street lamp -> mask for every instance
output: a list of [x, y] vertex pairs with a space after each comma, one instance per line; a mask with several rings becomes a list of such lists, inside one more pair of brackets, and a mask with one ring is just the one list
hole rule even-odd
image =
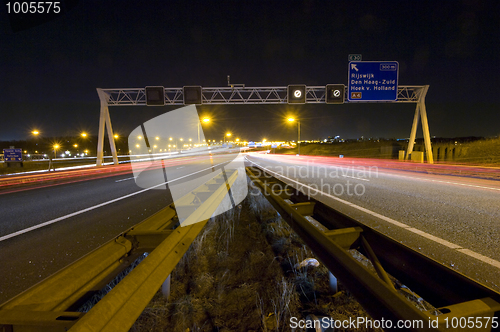
[[54, 158], [58, 157], [57, 156], [56, 154], [58, 149], [59, 149], [60, 145], [59, 147], [59, 144], [55, 144], [53, 145], [54, 151]]
[[85, 132], [81, 132], [80, 135], [83, 139], [80, 141], [82, 146], [81, 148], [87, 148], [88, 146], [87, 138], [89, 137], [87, 133]]
[[35, 129], [31, 132], [32, 134], [35, 138], [35, 153], [37, 153], [38, 139], [38, 137], [40, 133], [39, 131]]
[[226, 133], [225, 137], [224, 135], [224, 144], [226, 140], [226, 135], [228, 138], [231, 137], [231, 133], [227, 132], [229, 133]]
[[[297, 141], [298, 151], [297, 155], [300, 155], [300, 120], [297, 120], [298, 126], [298, 139]], [[291, 117], [286, 120], [289, 122], [294, 122], [296, 119], [292, 117]]]
[[[115, 145], [117, 141], [119, 137], [119, 135], [118, 134], [114, 134], [113, 137], [115, 141]], [[118, 152], [119, 151], [122, 149], [118, 148]]]
[[[201, 142], [200, 137], [201, 126], [201, 122], [198, 122], [198, 144], [202, 143]], [[210, 118], [206, 117], [202, 119], [202, 123], [203, 122], [207, 124], [210, 122]]]

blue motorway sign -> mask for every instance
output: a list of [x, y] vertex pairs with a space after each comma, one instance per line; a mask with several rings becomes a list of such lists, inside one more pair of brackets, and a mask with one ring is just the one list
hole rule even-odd
[[348, 101], [397, 101], [398, 77], [398, 72], [399, 66], [398, 62], [392, 61], [377, 62], [373, 61], [349, 61], [348, 88]]
[[11, 161], [18, 162], [22, 162], [22, 149], [15, 149], [9, 148], [11, 149], [3, 149], [4, 157], [4, 161], [8, 162]]

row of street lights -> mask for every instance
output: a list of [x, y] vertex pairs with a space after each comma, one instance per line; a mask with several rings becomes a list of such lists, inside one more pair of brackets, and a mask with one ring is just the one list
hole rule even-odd
[[[226, 136], [228, 139], [233, 135], [229, 132], [225, 134], [223, 138], [224, 144], [226, 141]], [[210, 118], [206, 117], [205, 116], [202, 120], [202, 122], [206, 124], [210, 122], [211, 121]], [[200, 145], [200, 131], [201, 123], [198, 123], [198, 142]], [[236, 139], [236, 141], [239, 141], [239, 139]], [[216, 141], [214, 140], [213, 140], [214, 142]]]
[[[57, 149], [58, 151], [61, 147], [61, 145], [57, 143], [56, 143], [52, 145], [52, 148], [54, 152], [54, 158], [58, 157], [57, 156]], [[39, 130], [36, 129], [31, 132], [31, 133], [34, 137], [38, 137], [41, 134]], [[80, 135], [81, 137], [86, 138], [87, 138], [88, 134], [85, 132], [81, 132]], [[74, 148], [78, 148], [78, 144], [74, 143], [73, 146]], [[87, 154], [88, 154], [89, 150], [85, 148], [84, 153]], [[120, 135], [116, 134], [114, 136], [115, 139], [119, 138], [119, 136]], [[37, 153], [37, 151], [34, 152]]]
[[[298, 149], [298, 156], [300, 153], [300, 120], [296, 119], [292, 117], [290, 117], [286, 120], [291, 123], [297, 121], [298, 135], [297, 143]], [[201, 122], [207, 124], [211, 122], [211, 118], [205, 117], [198, 124], [198, 144], [201, 144], [201, 139], [200, 135], [201, 129]], [[229, 142], [229, 138], [233, 135], [229, 132], [223, 136], [223, 142], [226, 143], [226, 137]], [[56, 151], [60, 148], [60, 144], [54, 144], [53, 146], [54, 152], [55, 157], [56, 155]], [[36, 130], [32, 130], [32, 134], [36, 137], [40, 135], [40, 131]], [[88, 135], [85, 131], [80, 134], [81, 137], [86, 138]], [[119, 138], [119, 134], [114, 134], [115, 139]], [[180, 144], [176, 141], [177, 144], [173, 145], [174, 149]], [[173, 141], [173, 137], [169, 137], [169, 141]], [[75, 149], [79, 145], [74, 144]], [[183, 142], [183, 138], [180, 138], [180, 141]], [[237, 137], [236, 142], [239, 142], [239, 139]], [[156, 137], [156, 140], [159, 140], [159, 137]], [[190, 143], [193, 140], [189, 139]], [[169, 147], [169, 149], [172, 145], [172, 143]], [[141, 139], [140, 135], [138, 138]], [[154, 147], [156, 148], [156, 144]], [[210, 140], [207, 141], [210, 142]], [[212, 141], [215, 142], [215, 140]]]
[[[35, 131], [34, 129], [31, 133], [35, 136], [36, 136], [40, 135], [40, 131], [39, 131], [35, 129]], [[89, 135], [85, 132], [83, 132], [79, 135], [85, 138]], [[114, 134], [115, 138], [119, 138], [118, 137], [117, 133], [115, 136]]]
[[[168, 142], [171, 142], [165, 148], [165, 152], [169, 151], [173, 148], [174, 149], [181, 149], [184, 147], [196, 147], [202, 144], [193, 144], [191, 138], [187, 139], [189, 143], [184, 144], [184, 138], [177, 138], [169, 137]], [[203, 140], [203, 144], [208, 144], [210, 143], [215, 144], [217, 140]], [[158, 144], [154, 144], [149, 152], [155, 153], [155, 149], [157, 149], [160, 142]], [[224, 136], [224, 140], [219, 141], [226, 143], [225, 136], [229, 137], [233, 134], [228, 133]], [[161, 140], [159, 136], [156, 136], [155, 138], [156, 142]], [[137, 138], [138, 140], [142, 140], [142, 136], [138, 135]], [[238, 145], [240, 141], [238, 137], [235, 141]], [[140, 149], [140, 144], [136, 144], [135, 147]], [[158, 151], [163, 153], [163, 147]]]

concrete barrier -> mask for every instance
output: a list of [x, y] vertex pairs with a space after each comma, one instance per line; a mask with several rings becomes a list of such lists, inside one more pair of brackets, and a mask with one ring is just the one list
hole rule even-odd
[[405, 150], [399, 150], [399, 153], [398, 158], [400, 161], [404, 161], [405, 160], [405, 156], [406, 152]]
[[411, 154], [411, 161], [416, 162], [423, 163], [424, 161], [424, 152], [420, 151], [413, 151]]

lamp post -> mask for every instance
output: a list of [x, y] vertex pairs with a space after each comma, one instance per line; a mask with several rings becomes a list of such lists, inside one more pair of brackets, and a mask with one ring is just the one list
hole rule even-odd
[[[54, 172], [55, 170], [55, 166], [52, 159], [52, 155], [49, 151], [49, 172], [50, 172], [52, 168]], [[54, 160], [56, 157], [57, 150], [60, 148], [59, 144], [55, 144], [53, 145], [54, 155]]]
[[34, 148], [35, 153], [39, 153], [37, 152], [38, 148], [37, 150], [38, 142], [38, 137], [40, 133], [37, 129], [36, 129], [31, 132], [35, 139], [35, 150]]
[[81, 144], [83, 149], [84, 147], [86, 150], [88, 146], [88, 142], [86, 140], [88, 136], [89, 135], [85, 132], [81, 132], [80, 135], [82, 138]]
[[[198, 122], [198, 144], [202, 143], [201, 142], [200, 137], [201, 126], [201, 122]], [[210, 118], [206, 117], [202, 119], [202, 122], [207, 123], [211, 122], [210, 121]]]
[[[121, 137], [119, 135], [115, 133], [113, 136], [115, 141], [115, 145], [116, 144], [118, 143], [118, 139]], [[121, 149], [117, 147], [117, 151], [120, 151]]]
[[59, 144], [55, 144], [53, 147], [54, 151], [54, 158], [58, 157], [57, 156], [57, 154], [56, 156], [57, 151], [59, 148], [60, 147]]
[[[298, 126], [298, 139], [297, 141], [298, 151], [297, 155], [300, 155], [300, 120], [297, 120]], [[288, 118], [287, 120], [290, 122], [294, 122], [296, 119], [292, 117]]]
[[231, 135], [231, 133], [226, 133], [226, 135], [224, 137], [224, 144], [226, 141], [226, 136], [229, 138]]

